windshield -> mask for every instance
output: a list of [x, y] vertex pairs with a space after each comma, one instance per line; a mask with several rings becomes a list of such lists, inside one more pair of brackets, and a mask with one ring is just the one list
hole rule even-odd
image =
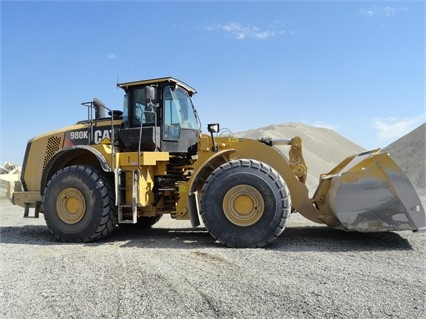
[[164, 98], [164, 124], [167, 125], [178, 126], [183, 129], [198, 129], [198, 123], [192, 101], [186, 91], [178, 87], [176, 89], [172, 89], [172, 88], [168, 86], [164, 88], [163, 100]]

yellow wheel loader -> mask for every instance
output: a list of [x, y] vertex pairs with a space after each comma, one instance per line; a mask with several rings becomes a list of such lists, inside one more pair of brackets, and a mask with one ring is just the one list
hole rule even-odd
[[[194, 228], [202, 222], [215, 240], [229, 247], [261, 247], [270, 243], [282, 233], [291, 213], [299, 213], [309, 220], [343, 230], [366, 232], [410, 230], [414, 231], [425, 230], [425, 211], [415, 190], [405, 175], [388, 155], [377, 150], [367, 152], [349, 157], [328, 173], [320, 176], [318, 189], [310, 199], [306, 185], [307, 168], [302, 153], [302, 142], [300, 138], [282, 139], [262, 138], [258, 140], [219, 136], [219, 124], [208, 124], [208, 134], [202, 134], [200, 121], [191, 99], [196, 90], [176, 78], [168, 77], [117, 84], [125, 92], [123, 111], [112, 110], [96, 99], [81, 104], [88, 109], [88, 117], [74, 125], [33, 138], [28, 142], [21, 174], [22, 189], [13, 193], [12, 202], [25, 208], [25, 217], [29, 208], [35, 208], [36, 214], [43, 213], [48, 227], [57, 240], [68, 242], [90, 242], [106, 237], [119, 225], [134, 224], [142, 228], [152, 226], [165, 213], [178, 220], [190, 220]], [[288, 145], [289, 153], [287, 158], [275, 145]]]

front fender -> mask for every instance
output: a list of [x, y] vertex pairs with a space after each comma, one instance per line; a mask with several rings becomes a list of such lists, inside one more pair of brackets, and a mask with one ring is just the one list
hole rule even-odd
[[62, 149], [53, 155], [51, 159], [44, 169], [40, 187], [40, 194], [44, 194], [44, 189], [52, 176], [59, 170], [67, 166], [75, 164], [81, 164], [90, 165], [101, 169], [106, 172], [111, 172], [112, 170], [110, 166], [105, 158], [102, 153], [92, 147], [85, 145], [77, 145]]
[[207, 152], [204, 157], [202, 152], [198, 155], [200, 157], [194, 166], [195, 172], [189, 183], [189, 191], [186, 196], [181, 196], [177, 206], [178, 211], [187, 207], [192, 227], [200, 225], [199, 215], [198, 194], [207, 178], [211, 173], [214, 170], [221, 165], [229, 161], [232, 154], [236, 152], [234, 149], [226, 149], [213, 154]]

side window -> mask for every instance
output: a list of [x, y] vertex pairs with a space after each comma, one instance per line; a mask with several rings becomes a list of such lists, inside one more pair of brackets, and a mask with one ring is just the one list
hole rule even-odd
[[164, 114], [164, 139], [174, 140], [178, 140], [182, 129], [189, 129], [193, 130], [198, 128], [199, 125], [192, 102], [188, 94], [183, 89], [177, 88], [172, 88], [168, 86], [164, 88], [163, 96]]
[[165, 99], [164, 102], [164, 139], [169, 140], [178, 140], [180, 136], [180, 118], [177, 109], [176, 101], [172, 99]]
[[157, 100], [153, 99], [148, 101], [145, 94], [145, 87], [141, 87], [133, 89], [132, 103], [133, 115], [131, 121], [131, 126], [136, 127], [140, 126], [141, 122], [144, 125], [155, 125], [156, 119], [156, 109], [155, 105], [157, 104]]
[[179, 101], [173, 100], [166, 100], [165, 103], [166, 110], [165, 115], [165, 124], [170, 125], [176, 125], [181, 123], [181, 120], [180, 113], [177, 111], [180, 110]]
[[127, 127], [129, 126], [129, 110], [128, 103], [129, 103], [128, 99], [128, 95], [126, 94], [124, 95], [123, 110], [123, 122], [126, 128]]
[[135, 127], [139, 126], [142, 122], [143, 124], [143, 114], [145, 107], [146, 100], [145, 97], [144, 88], [135, 88], [133, 91], [133, 96], [132, 100], [133, 104], [133, 109], [132, 126]]

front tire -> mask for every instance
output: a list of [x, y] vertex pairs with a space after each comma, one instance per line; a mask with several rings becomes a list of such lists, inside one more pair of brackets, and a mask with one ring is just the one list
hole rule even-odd
[[263, 247], [277, 238], [283, 231], [291, 210], [291, 202], [288, 189], [282, 177], [271, 167], [260, 161], [245, 159], [231, 161], [222, 165], [213, 171], [206, 181], [202, 189], [201, 200], [201, 214], [204, 223], [211, 235], [221, 243], [231, 247]]
[[91, 167], [79, 165], [73, 165], [59, 170], [50, 180], [45, 191], [44, 198], [44, 214], [47, 225], [49, 229], [58, 241], [69, 242], [90, 242], [98, 240], [107, 236], [113, 231], [117, 224], [117, 209], [114, 202], [114, 193], [112, 181], [104, 174]]

